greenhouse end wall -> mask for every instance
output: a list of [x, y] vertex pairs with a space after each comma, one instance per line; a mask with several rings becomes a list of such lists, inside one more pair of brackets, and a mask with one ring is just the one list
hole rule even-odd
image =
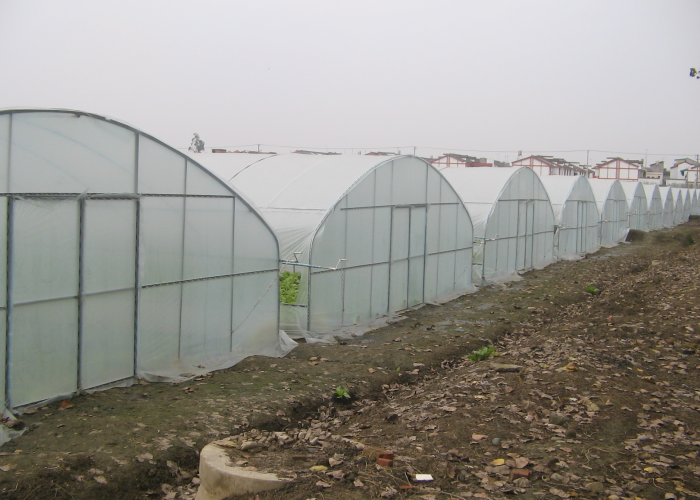
[[104, 117], [73, 111], [8, 110], [0, 113], [0, 326], [0, 355], [7, 361], [0, 380], [7, 407], [15, 408], [143, 376], [151, 380], [177, 380], [230, 365], [251, 354], [283, 355], [292, 345], [278, 334], [278, 248], [275, 236], [254, 209], [224, 183], [187, 158], [142, 132]]
[[345, 259], [342, 268], [336, 270], [312, 268], [308, 273], [308, 289], [301, 292], [299, 297], [308, 298], [307, 307], [298, 312], [306, 316], [305, 327], [311, 334], [332, 332], [356, 325], [363, 325], [375, 319], [390, 316], [398, 311], [427, 302], [445, 300], [474, 290], [471, 282], [472, 226], [469, 215], [452, 188], [434, 167], [417, 158], [403, 157], [379, 165], [353, 186], [328, 214], [316, 232], [311, 246], [309, 262], [314, 266], [335, 267], [340, 259]]
[[440, 171], [455, 189], [468, 210], [474, 225], [474, 250], [473, 281], [479, 284], [517, 279], [518, 272], [545, 267], [553, 262], [554, 215], [548, 195], [538, 176], [528, 167], [506, 168], [476, 167], [449, 167]]
[[557, 226], [554, 238], [554, 244], [555, 256], [559, 259], [569, 260], [578, 259], [588, 253], [592, 253], [598, 250], [598, 237], [599, 215], [594, 196], [587, 178], [582, 176], [546, 176], [541, 179], [551, 200]]

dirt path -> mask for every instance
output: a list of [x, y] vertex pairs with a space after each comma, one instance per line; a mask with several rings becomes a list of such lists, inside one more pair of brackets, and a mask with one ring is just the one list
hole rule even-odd
[[[500, 498], [516, 492], [523, 498], [617, 497], [663, 498], [666, 493], [689, 497], [700, 490], [699, 437], [695, 432], [700, 421], [700, 394], [698, 362], [700, 245], [690, 244], [689, 236], [700, 243], [700, 223], [692, 221], [671, 231], [662, 231], [577, 262], [561, 262], [508, 285], [490, 287], [440, 307], [428, 306], [408, 314], [409, 318], [341, 346], [301, 345], [286, 359], [251, 358], [231, 369], [180, 385], [146, 384], [73, 398], [60, 409], [59, 402], [22, 418], [29, 432], [0, 448], [0, 498], [192, 498], [196, 489], [197, 450], [213, 439], [253, 440], [263, 445], [258, 453], [239, 454], [238, 462], [264, 469], [272, 466], [297, 479], [289, 490], [260, 498]], [[394, 467], [378, 467], [353, 441], [395, 452]], [[464, 356], [483, 346], [493, 346], [500, 356], [490, 361], [472, 362]], [[335, 403], [329, 398], [339, 384], [356, 397], [351, 404]], [[410, 478], [416, 473], [432, 474], [434, 482], [417, 484]], [[518, 365], [518, 371], [499, 371], [493, 363]], [[325, 472], [309, 472], [313, 464], [329, 467]], [[598, 295], [585, 292], [589, 284], [601, 291]]]

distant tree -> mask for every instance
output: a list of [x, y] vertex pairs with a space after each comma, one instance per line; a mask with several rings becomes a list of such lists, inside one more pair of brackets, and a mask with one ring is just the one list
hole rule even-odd
[[700, 79], [700, 70], [699, 70], [696, 68], [690, 68], [690, 77], [695, 77], [696, 79]]
[[192, 140], [191, 145], [188, 149], [188, 150], [193, 152], [198, 153], [204, 152], [205, 148], [204, 149], [205, 144], [204, 142], [197, 133], [194, 133], [194, 136]]

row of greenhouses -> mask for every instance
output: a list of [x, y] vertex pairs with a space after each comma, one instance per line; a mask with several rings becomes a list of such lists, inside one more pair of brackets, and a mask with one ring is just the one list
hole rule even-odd
[[[637, 183], [554, 176], [541, 178], [530, 168], [437, 168], [415, 156], [204, 153], [185, 155], [144, 132], [113, 119], [80, 111], [15, 109], [0, 111], [0, 328], [0, 356], [6, 361], [0, 380], [6, 408], [16, 409], [87, 391], [128, 384], [138, 377], [152, 381], [178, 381], [231, 366], [249, 355], [283, 356], [297, 345], [293, 338], [319, 342], [363, 332], [396, 316], [400, 311], [427, 303], [447, 301], [488, 283], [517, 279], [519, 273], [544, 267], [558, 259], [574, 259], [625, 240], [629, 229], [649, 231], [679, 224], [700, 211], [697, 190], [666, 188]], [[280, 303], [280, 273], [293, 273], [295, 289]]]

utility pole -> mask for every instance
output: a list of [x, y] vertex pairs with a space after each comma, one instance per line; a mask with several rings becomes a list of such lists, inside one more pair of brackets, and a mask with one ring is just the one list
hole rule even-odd
[[413, 150], [413, 154], [415, 157], [416, 153], [416, 148], [414, 145]]
[[589, 161], [589, 154], [590, 150], [587, 150], [587, 154], [586, 163], [587, 166], [590, 166]]
[[644, 166], [647, 167], [648, 167], [648, 149], [645, 149], [645, 159]]

